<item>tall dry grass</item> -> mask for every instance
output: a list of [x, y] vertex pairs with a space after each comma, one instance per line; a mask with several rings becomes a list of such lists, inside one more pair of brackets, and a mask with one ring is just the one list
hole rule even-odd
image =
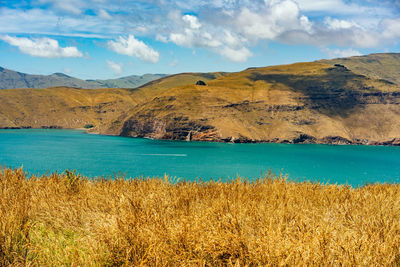
[[165, 179], [131, 180], [85, 179], [70, 172], [28, 179], [23, 170], [3, 169], [0, 173], [0, 265], [58, 266], [165, 265], [205, 265], [209, 266], [240, 265], [400, 265], [400, 185], [370, 185], [355, 189], [347, 186], [324, 185], [309, 183], [294, 183], [270, 175], [253, 183], [237, 180], [226, 183], [218, 182], [197, 183], [193, 182], [170, 183]]

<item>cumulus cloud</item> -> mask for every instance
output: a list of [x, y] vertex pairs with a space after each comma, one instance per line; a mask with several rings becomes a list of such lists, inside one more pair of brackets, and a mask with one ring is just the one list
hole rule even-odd
[[147, 45], [143, 42], [137, 39], [133, 35], [129, 35], [127, 39], [121, 36], [115, 41], [110, 41], [107, 43], [109, 48], [119, 54], [126, 55], [138, 58], [144, 61], [154, 63], [158, 62], [159, 58], [159, 53], [152, 48]]
[[232, 61], [239, 62], [244, 62], [253, 54], [244, 45], [246, 40], [235, 33], [226, 29], [221, 29], [209, 26], [211, 25], [204, 26], [199, 22], [198, 18], [192, 15], [184, 15], [184, 16], [176, 18], [178, 25], [183, 25], [183, 27], [178, 27], [171, 32], [168, 37], [158, 35], [158, 40], [165, 42], [172, 42], [178, 45], [190, 48], [194, 48], [198, 47], [202, 48], [206, 48]]
[[198, 20], [197, 17], [196, 17], [192, 15], [185, 15], [182, 17], [183, 21], [187, 22], [189, 24], [190, 28], [194, 29], [198, 29], [202, 26], [201, 25]]
[[132, 36], [108, 42], [108, 47], [117, 52], [151, 62], [158, 62], [159, 53], [136, 38], [145, 36], [166, 43], [170, 42], [182, 47], [207, 49], [234, 61], [243, 61], [252, 56], [251, 49], [263, 40], [293, 44], [304, 44], [327, 47], [353, 47], [357, 49], [379, 47], [389, 44], [399, 44], [400, 19], [397, 0], [380, 1], [376, 0], [361, 1], [357, 0], [203, 0], [175, 0], [171, 1], [159, 0], [130, 0], [118, 1], [96, 0], [71, 0], [67, 1], [49, 0], [29, 1], [29, 8], [20, 8], [21, 4], [8, 3], [7, 7], [0, 7], [0, 34], [30, 33], [91, 37], [103, 37], [110, 39], [118, 35], [133, 34]]
[[58, 41], [53, 39], [47, 38], [38, 38], [30, 39], [22, 37], [14, 37], [7, 35], [0, 37], [0, 39], [8, 43], [13, 46], [16, 46], [23, 53], [28, 54], [32, 56], [48, 58], [54, 58], [83, 57], [83, 54], [75, 47], [60, 47]]
[[[297, 3], [291, 0], [285, 0], [283, 1], [266, 1], [265, 5], [261, 5], [259, 10], [253, 11], [246, 7], [241, 9], [238, 14], [236, 14], [231, 18], [235, 23], [238, 30], [243, 35], [253, 39], [274, 39], [282, 33], [288, 30], [302, 29], [302, 20], [304, 24], [307, 20], [305, 16], [301, 21], [300, 11]], [[234, 19], [235, 16], [238, 19]]]
[[168, 37], [158, 35], [157, 39], [164, 42], [172, 42], [180, 46], [194, 48], [199, 47], [209, 49], [232, 61], [239, 62], [243, 62], [253, 55], [248, 47], [256, 44], [259, 40], [277, 40], [286, 32], [300, 31], [311, 35], [314, 31], [314, 24], [305, 15], [301, 15], [298, 4], [292, 0], [283, 0], [279, 1], [271, 0], [266, 0], [263, 2], [257, 2], [252, 6], [243, 5], [233, 9], [220, 11], [221, 15], [217, 19], [206, 17], [204, 22], [194, 15], [184, 15], [180, 17], [176, 12], [169, 14], [170, 19], [179, 27], [170, 28]]
[[[252, 1], [250, 6], [249, 1], [233, 1], [229, 8], [215, 9], [220, 13], [216, 17], [213, 11], [202, 15], [207, 21], [200, 20], [202, 28], [213, 27], [219, 29], [219, 35], [223, 35], [226, 30], [232, 33], [244, 48], [256, 45], [259, 40], [277, 41], [292, 44], [305, 44], [319, 46], [335, 46], [365, 48], [370, 48], [391, 43], [398, 43], [400, 23], [395, 19], [383, 18], [387, 16], [396, 16], [389, 7], [377, 2], [373, 5], [373, 0], [368, 5], [364, 5], [359, 1], [329, 0], [314, 1], [310, 0], [266, 0], [262, 1]], [[183, 38], [190, 39], [191, 35], [182, 32], [174, 42], [187, 45]], [[315, 15], [308, 17], [307, 14], [317, 14], [312, 12], [318, 12], [319, 19], [315, 19]], [[238, 45], [234, 47], [227, 45], [227, 47], [236, 50], [242, 49]], [[221, 47], [227, 44], [220, 37]]]
[[123, 63], [117, 63], [110, 60], [106, 60], [107, 65], [112, 71], [113, 69], [114, 74], [117, 75], [121, 74], [123, 71]]

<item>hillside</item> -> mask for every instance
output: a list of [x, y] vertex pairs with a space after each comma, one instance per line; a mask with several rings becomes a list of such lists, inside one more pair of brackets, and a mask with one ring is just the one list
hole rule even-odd
[[[145, 74], [140, 76], [138, 75], [133, 75], [116, 79], [101, 80], [99, 79], [92, 81], [98, 83], [101, 87], [110, 88], [135, 88], [143, 85], [154, 80], [156, 80], [168, 76], [165, 74]], [[91, 80], [87, 80], [88, 82], [92, 82]]]
[[367, 76], [376, 79], [380, 79], [400, 85], [400, 53], [382, 53], [378, 54], [373, 54], [365, 56], [357, 56], [346, 58], [341, 58], [329, 60], [321, 60], [320, 62], [324, 63], [333, 64], [340, 64], [345, 66], [351, 70], [355, 73]]
[[135, 88], [149, 82], [167, 76], [164, 74], [146, 74], [141, 76], [133, 75], [116, 79], [102, 80], [83, 80], [66, 75], [62, 73], [56, 73], [49, 75], [34, 75], [22, 73], [3, 68], [0, 67], [0, 89], [30, 88], [37, 88], [60, 87], [60, 86], [78, 88], [90, 89], [99, 88]]
[[[259, 68], [252, 68], [236, 73], [186, 73], [174, 75], [153, 81], [136, 89], [128, 90], [120, 89], [82, 90], [65, 88], [5, 90], [0, 91], [0, 127], [44, 127], [53, 126], [79, 128], [89, 123], [95, 125], [91, 132], [134, 137], [145, 137], [161, 139], [236, 142], [322, 143], [333, 144], [374, 144], [395, 145], [400, 144], [400, 87], [394, 83], [361, 74], [338, 63], [337, 62], [314, 62]], [[195, 85], [198, 80], [205, 81], [207, 85]], [[392, 65], [394, 74], [397, 65]]]
[[151, 101], [139, 105], [132, 113], [128, 113], [119, 134], [125, 136], [136, 136], [166, 139], [246, 142], [278, 142], [359, 143], [386, 142], [398, 137], [400, 133], [399, 117], [400, 109], [398, 105], [400, 88], [395, 85], [356, 74], [343, 67], [319, 63], [298, 63], [290, 65], [251, 69], [217, 78], [209, 82], [207, 86], [197, 86], [193, 84], [173, 88], [157, 96]]
[[41, 89], [10, 89], [0, 90], [0, 128], [82, 128], [86, 125], [96, 125], [96, 131], [100, 133], [114, 134], [118, 134], [118, 129], [113, 129], [117, 126], [120, 127], [121, 122], [117, 120], [123, 117], [138, 105], [146, 101], [150, 101], [152, 97], [182, 83], [193, 83], [199, 79], [207, 81], [215, 77], [220, 74], [191, 74], [187, 73], [163, 78], [157, 83], [160, 85], [154, 88], [152, 82], [147, 85], [146, 90], [140, 89], [94, 89], [90, 90], [62, 87], [56, 87]]

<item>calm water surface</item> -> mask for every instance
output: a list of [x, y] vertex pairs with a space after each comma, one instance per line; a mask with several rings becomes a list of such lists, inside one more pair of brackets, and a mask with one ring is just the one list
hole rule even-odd
[[309, 180], [351, 185], [356, 186], [372, 182], [379, 182], [398, 183], [400, 179], [400, 147], [348, 146], [308, 145], [272, 144], [234, 144], [191, 142], [176, 142], [94, 135], [85, 134], [81, 131], [73, 130], [0, 130], [0, 166], [19, 167], [23, 165], [24, 169], [32, 174], [44, 174], [48, 171], [52, 172], [56, 171], [62, 172], [66, 169], [76, 169], [79, 173], [91, 177], [121, 173], [128, 177], [143, 176], [161, 176], [165, 174], [176, 177], [183, 177], [188, 179], [233, 178], [239, 175], [250, 178], [260, 177], [270, 169], [274, 172], [288, 175], [290, 179], [298, 181]]

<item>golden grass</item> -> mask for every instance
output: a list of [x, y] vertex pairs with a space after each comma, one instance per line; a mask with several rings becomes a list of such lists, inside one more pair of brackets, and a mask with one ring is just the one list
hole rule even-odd
[[355, 189], [348, 186], [325, 185], [314, 183], [292, 183], [281, 177], [268, 176], [252, 183], [239, 179], [229, 182], [184, 182], [172, 183], [165, 179], [100, 179], [90, 180], [70, 173], [28, 178], [22, 169], [5, 169], [0, 171], [0, 265], [58, 266], [165, 265], [175, 266], [184, 265], [230, 266], [267, 265], [365, 265], [400, 265], [400, 185], [369, 185]]

